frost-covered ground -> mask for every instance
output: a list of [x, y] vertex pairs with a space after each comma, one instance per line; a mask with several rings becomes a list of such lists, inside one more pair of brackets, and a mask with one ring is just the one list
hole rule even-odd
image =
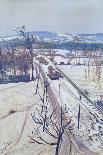
[[[69, 84], [64, 80], [66, 79], [61, 79], [58, 81], [53, 81], [51, 84], [55, 93], [58, 97], [59, 103], [68, 109], [69, 115], [69, 117], [71, 117], [74, 124], [73, 128], [74, 128], [72, 132], [73, 133], [75, 138], [79, 141], [81, 141], [91, 149], [96, 152], [101, 152], [102, 148], [102, 142], [103, 144], [102, 137], [103, 139], [102, 132], [103, 128], [102, 127], [102, 120], [101, 122], [102, 117], [101, 115], [97, 115], [96, 109], [95, 111], [93, 107], [83, 98], [82, 98], [81, 102], [79, 98], [79, 93]], [[79, 104], [81, 108], [80, 124], [80, 128], [78, 131], [78, 118]], [[91, 113], [95, 115], [97, 117], [92, 116]]]
[[[76, 139], [79, 143], [82, 142], [91, 149], [97, 153], [101, 153], [103, 148], [102, 149], [103, 139], [103, 124], [102, 120], [103, 120], [102, 114], [99, 114], [97, 110], [84, 98], [82, 97], [81, 101], [80, 99], [80, 95], [76, 89], [64, 79], [61, 78], [60, 80], [55, 80], [51, 82], [51, 86], [55, 94], [56, 95], [60, 105], [65, 106], [69, 113], [69, 117], [71, 117], [74, 124], [73, 128], [74, 128], [72, 133]], [[65, 74], [73, 80], [82, 90], [87, 89], [91, 94], [91, 96], [89, 92], [89, 97], [90, 95], [91, 99], [96, 99], [93, 90], [91, 82], [86, 81], [86, 83], [84, 86], [85, 77], [83, 76], [84, 74], [85, 68], [82, 68], [85, 66], [69, 66], [63, 65], [65, 66], [60, 65], [62, 66], [59, 66]], [[81, 108], [80, 124], [80, 128], [79, 131], [77, 127], [78, 125], [78, 118], [79, 104]], [[47, 72], [47, 65], [42, 65], [43, 69]], [[49, 62], [48, 66], [49, 65], [52, 65], [55, 69], [55, 66], [45, 57]], [[56, 57], [55, 60], [59, 60], [59, 57]], [[77, 79], [77, 84], [76, 82], [74, 79]], [[98, 91], [97, 85], [95, 87]], [[71, 69], [70, 70], [70, 71], [67, 70]], [[88, 85], [90, 83], [89, 87]], [[88, 86], [88, 90], [87, 87], [87, 85]], [[94, 89], [95, 91], [97, 90], [95, 89]], [[81, 67], [80, 69], [78, 68]]]
[[54, 49], [55, 52], [56, 50], [56, 54], [61, 54], [65, 56], [69, 51], [70, 50], [58, 49]]
[[[31, 143], [27, 142], [30, 141], [30, 136], [36, 137], [36, 131], [33, 129], [37, 129], [38, 126], [34, 123], [31, 117], [31, 113], [35, 113], [33, 112], [37, 110], [36, 109], [40, 108], [42, 103], [39, 96], [35, 94], [36, 87], [36, 83], [32, 82], [27, 82], [29, 83], [22, 83], [10, 84], [0, 85], [0, 154], [3, 155], [29, 155], [27, 154], [34, 155], [55, 155], [54, 151], [55, 151], [54, 147], [46, 144], [40, 145], [36, 143]], [[73, 128], [72, 134], [76, 140], [79, 145], [80, 143], [81, 149], [82, 147], [82, 142], [89, 148], [97, 154], [102, 155], [102, 142], [103, 144], [102, 137], [103, 134], [102, 129], [103, 131], [102, 122], [102, 116], [96, 111], [93, 108], [85, 99], [79, 100], [79, 95], [77, 91], [64, 79], [61, 78], [60, 80], [51, 81], [50, 79], [47, 79], [51, 82], [50, 85], [60, 105], [67, 109], [68, 113], [68, 118], [69, 116], [72, 120]], [[77, 119], [79, 104], [81, 108], [80, 128], [78, 131], [77, 126]], [[46, 75], [48, 70], [47, 71], [48, 65], [54, 65], [49, 60], [49, 64], [47, 65], [42, 65], [42, 68], [44, 71]], [[39, 83], [39, 93], [43, 95], [42, 87], [43, 81]], [[51, 141], [55, 139], [49, 139], [51, 138], [46, 135], [43, 137], [45, 138], [51, 142]], [[69, 155], [64, 153], [65, 147], [60, 155]], [[61, 66], [64, 67], [63, 71], [67, 70], [66, 69], [66, 66]], [[52, 109], [50, 105], [50, 111], [51, 113]], [[75, 155], [75, 150], [73, 154]]]
[[[41, 101], [39, 96], [37, 95], [35, 95], [35, 86], [34, 82], [30, 82], [26, 83], [10, 84], [0, 85], [0, 155], [29, 155], [27, 154], [34, 155], [39, 155], [37, 154], [44, 155], [48, 155], [48, 154], [52, 155], [54, 151], [53, 147], [50, 146], [45, 144], [45, 143], [42, 145], [40, 145], [36, 143], [29, 143], [30, 139], [30, 136], [36, 137], [36, 129], [38, 128], [38, 124], [37, 126], [32, 119], [31, 114], [32, 113], [38, 109], [40, 110]], [[39, 90], [42, 95], [42, 88], [41, 86]], [[44, 138], [48, 139], [48, 135], [45, 134]], [[49, 136], [49, 140], [51, 140], [50, 138]]]
[[95, 100], [100, 99], [100, 96], [103, 95], [103, 66], [102, 69], [100, 81], [97, 80], [96, 69], [96, 67], [94, 66], [90, 66], [88, 70], [88, 66], [78, 66], [72, 65], [68, 66], [70, 65], [66, 66], [66, 65], [64, 66], [59, 66], [64, 73], [70, 78], [71, 78], [74, 83], [78, 85], [77, 86], [83, 90], [86, 90], [90, 93], [88, 94], [90, 98], [94, 101]]
[[[74, 58], [70, 59], [64, 58], [60, 56], [55, 56], [54, 61], [58, 63], [56, 64], [60, 64], [60, 62], [64, 62], [66, 64], [68, 61], [71, 62], [71, 65], [61, 65], [57, 66], [71, 79], [72, 79], [72, 80], [79, 88], [83, 90], [87, 90], [89, 92], [89, 96], [93, 101], [98, 99], [99, 101], [103, 95], [103, 64], [101, 67], [101, 71], [100, 78], [98, 81], [97, 70], [95, 65], [93, 65], [94, 61], [93, 59], [85, 58]], [[87, 65], [75, 65], [78, 63], [84, 64], [84, 63]], [[62, 51], [60, 49], [60, 51], [62, 55]], [[88, 67], [88, 61], [90, 65]], [[65, 50], [64, 51], [65, 53]]]

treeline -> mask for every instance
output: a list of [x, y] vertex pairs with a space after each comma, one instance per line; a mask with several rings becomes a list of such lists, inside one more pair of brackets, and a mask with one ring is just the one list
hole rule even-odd
[[[38, 48], [41, 47], [45, 48], [60, 49], [75, 50], [94, 50], [103, 49], [103, 43], [88, 43], [84, 42], [86, 43], [82, 43], [66, 42], [58, 42], [60, 41], [56, 42], [50, 42], [38, 41], [34, 40], [34, 46], [37, 47], [35, 46], [36, 44]], [[24, 40], [19, 40], [18, 38], [16, 39], [11, 40], [7, 41], [4, 41], [0, 42], [0, 48], [7, 48], [9, 49], [11, 45], [12, 42], [13, 46], [17, 47], [21, 46], [24, 46], [25, 42], [22, 41]]]
[[[103, 44], [101, 43], [76, 43], [72, 42], [60, 43], [49, 43], [45, 42], [44, 44], [43, 42], [44, 48], [62, 49], [73, 50], [94, 50], [103, 49]], [[42, 44], [41, 42], [40, 44]]]

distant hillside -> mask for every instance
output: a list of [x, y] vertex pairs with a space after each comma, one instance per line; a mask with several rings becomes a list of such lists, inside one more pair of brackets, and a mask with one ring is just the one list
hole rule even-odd
[[[91, 34], [82, 34], [74, 35], [66, 33], [63, 34], [50, 32], [46, 31], [32, 31], [27, 33], [30, 33], [28, 34], [34, 35], [37, 39], [38, 41], [51, 42], [58, 42], [62, 43], [64, 42], [73, 41], [73, 35], [74, 37], [76, 36], [81, 37], [82, 35], [83, 39], [83, 42], [92, 43], [96, 42], [97, 43], [103, 43], [103, 33]], [[0, 38], [0, 41], [4, 40], [6, 41], [16, 39], [17, 36], [12, 36], [8, 37]]]
[[57, 33], [50, 32], [46, 31], [32, 31], [34, 32], [29, 32], [29, 34], [31, 34], [37, 37], [39, 41], [50, 42], [63, 42], [68, 41], [68, 37], [67, 37], [64, 35], [60, 35]]
[[29, 32], [29, 33], [34, 35], [40, 38], [38, 39], [44, 41], [49, 41], [47, 42], [51, 41], [55, 42], [59, 41], [60, 42], [64, 42], [73, 41], [73, 35], [74, 37], [76, 36], [80, 37], [81, 36], [83, 37], [83, 41], [85, 42], [94, 43], [94, 42], [99, 43], [103, 43], [103, 33], [91, 34], [79, 34], [75, 35], [77, 34], [74, 35], [66, 33], [63, 34], [50, 32], [46, 31], [36, 31], [32, 32]]
[[[77, 48], [81, 50], [82, 48], [82, 50], [87, 49], [95, 49], [102, 48], [103, 50], [103, 35], [102, 33], [92, 34], [80, 34], [76, 35], [67, 33], [61, 33], [63, 34], [57, 33], [56, 33], [45, 31], [33, 31], [29, 32], [26, 33], [30, 33], [28, 34], [33, 35], [35, 39], [35, 42], [33, 43], [44, 44], [45, 44], [47, 48], [49, 42], [50, 43], [52, 44], [52, 48], [70, 49], [75, 49]], [[7, 47], [7, 43], [9, 46], [11, 41], [12, 42], [19, 46], [20, 42], [18, 38], [18, 36], [12, 36], [8, 37], [0, 38], [0, 47]], [[78, 45], [75, 41], [74, 43], [74, 38], [78, 37], [77, 38], [79, 37], [80, 39], [82, 36], [82, 40], [81, 40]]]
[[79, 36], [83, 36], [85, 38], [85, 42], [86, 41], [92, 42], [103, 43], [103, 33], [99, 33], [95, 34], [79, 34]]

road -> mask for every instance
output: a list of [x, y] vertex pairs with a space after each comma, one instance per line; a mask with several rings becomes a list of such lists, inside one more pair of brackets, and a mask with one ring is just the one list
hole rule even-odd
[[96, 109], [96, 112], [97, 110], [99, 114], [103, 116], [103, 112], [102, 108], [99, 107], [95, 104], [94, 103], [81, 89], [66, 75], [59, 67], [56, 67], [58, 66], [54, 64], [56, 63], [51, 62], [49, 58], [44, 55], [40, 55], [43, 56], [49, 63], [49, 64], [53, 66], [53, 68], [57, 69], [63, 76], [66, 80], [67, 82], [68, 80], [68, 84], [69, 83], [74, 87], [76, 91], [80, 93], [91, 105]]
[[[68, 130], [67, 129], [64, 135], [63, 144], [64, 149], [66, 146], [70, 146], [70, 142], [72, 143], [72, 147], [74, 147], [73, 151], [75, 152], [75, 155], [77, 154], [78, 155], [85, 155], [83, 154], [91, 155], [95, 155], [95, 153], [93, 152], [81, 142], [76, 140]], [[48, 91], [48, 95], [50, 100], [50, 102], [52, 106], [53, 110], [58, 109], [55, 114], [58, 122], [59, 127], [60, 125], [60, 121], [61, 123], [60, 116], [60, 105], [56, 96], [53, 91], [52, 87], [50, 86], [48, 86], [47, 91]], [[46, 72], [44, 72], [42, 67], [36, 63], [35, 62], [36, 66], [37, 66], [39, 67], [41, 75], [43, 79], [43, 81], [47, 80], [48, 79], [45, 73]], [[62, 152], [61, 155], [62, 155], [63, 152], [65, 151], [67, 151], [62, 148], [62, 150], [61, 148]]]
[[[87, 132], [89, 129], [92, 134], [92, 136], [94, 136], [100, 134], [98, 126], [100, 125], [102, 128], [102, 116], [103, 116], [100, 110], [95, 107], [92, 101], [86, 96], [82, 90], [80, 90], [73, 82], [72, 84], [72, 80], [68, 81], [64, 76], [64, 74], [63, 73], [64, 80], [66, 83], [65, 87], [63, 83], [63, 87], [66, 88], [67, 88], [66, 94], [65, 93], [63, 90], [63, 95], [66, 95], [67, 95], [67, 105], [68, 103], [70, 104], [68, 105], [69, 107], [71, 102], [72, 106], [71, 114], [73, 114], [73, 112], [75, 116], [75, 111], [77, 113], [79, 103], [81, 106], [81, 111], [82, 115], [81, 118], [83, 118], [79, 121], [81, 121], [82, 129], [80, 135], [85, 133], [85, 134], [82, 138], [84, 139], [84, 143], [87, 136], [88, 138], [90, 134], [90, 133]], [[57, 98], [58, 94], [58, 88], [60, 88], [56, 85], [54, 84], [59, 83], [55, 81], [53, 82], [55, 87], [54, 86], [53, 92], [56, 97], [57, 101], [58, 100], [60, 106], [60, 103], [61, 93], [59, 98]], [[49, 62], [48, 66], [49, 65], [53, 66], [54, 69], [57, 69], [55, 64], [49, 60], [45, 55], [44, 58]], [[76, 96], [77, 92], [79, 92], [78, 94], [79, 97], [79, 93], [81, 94], [81, 92], [83, 97], [82, 101]], [[96, 148], [99, 152], [98, 148], [98, 144], [97, 139], [93, 144], [92, 150], [95, 146], [94, 144], [96, 143]], [[80, 147], [83, 148], [81, 142], [77, 140], [79, 137], [76, 137], [78, 138], [74, 140], [77, 142], [78, 145], [80, 142]], [[102, 140], [100, 135], [100, 139], [98, 139], [99, 143], [102, 143]], [[92, 128], [92, 124], [93, 125], [95, 129], [95, 134]], [[89, 152], [88, 150], [87, 148], [86, 150], [84, 145], [84, 150]], [[77, 135], [78, 136], [78, 131], [74, 131]], [[65, 104], [65, 100], [61, 102], [64, 104]], [[86, 145], [89, 147], [89, 144]], [[75, 110], [76, 105], [77, 107]], [[52, 84], [51, 86], [53, 86]], [[96, 137], [98, 138], [98, 136]], [[45, 69], [44, 70], [45, 72]], [[68, 94], [67, 93], [68, 91]], [[84, 137], [86, 138], [83, 138]]]

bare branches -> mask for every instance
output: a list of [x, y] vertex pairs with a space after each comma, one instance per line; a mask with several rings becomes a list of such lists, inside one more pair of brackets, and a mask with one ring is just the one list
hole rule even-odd
[[31, 35], [25, 31], [25, 26], [23, 26], [18, 28], [17, 27], [16, 31], [19, 35], [20, 36], [25, 48], [29, 50], [29, 52], [31, 59], [32, 73], [32, 80], [34, 80], [34, 76], [33, 72], [34, 68], [33, 61], [33, 44], [35, 39], [34, 39], [33, 35]]
[[[31, 143], [44, 144], [44, 143], [50, 145], [54, 145], [56, 146], [55, 151], [55, 155], [59, 155], [59, 151], [62, 144], [63, 138], [63, 137], [65, 130], [72, 130], [71, 120], [69, 119], [68, 121], [68, 110], [69, 110], [66, 105], [65, 105], [64, 109], [63, 107], [58, 107], [53, 110], [52, 111], [50, 107], [49, 109], [48, 98], [47, 99], [48, 92], [48, 88], [50, 84], [51, 83], [46, 80], [44, 82], [43, 92], [42, 96], [39, 92], [39, 82], [40, 72], [39, 74], [37, 69], [36, 70], [36, 77], [37, 81], [36, 90], [36, 94], [38, 94], [42, 102], [42, 105], [39, 106], [33, 114], [31, 114], [33, 120], [35, 124], [40, 126], [39, 127], [36, 133], [36, 137], [31, 139], [32, 140]], [[58, 113], [59, 117], [57, 118], [56, 114]], [[50, 139], [52, 139], [52, 143], [51, 141]], [[38, 76], [39, 75], [39, 78]], [[57, 120], [58, 119], [60, 120]]]
[[44, 144], [36, 140], [30, 136], [29, 136], [31, 139], [32, 140], [28, 142], [31, 143]]
[[[49, 111], [48, 106], [45, 106], [45, 110], [44, 111], [43, 109], [41, 114], [41, 110], [38, 110], [37, 108], [37, 114], [38, 118], [36, 118], [36, 112], [33, 113], [35, 114], [30, 114], [32, 115], [32, 118], [36, 124], [39, 124], [42, 128], [42, 132], [39, 127], [38, 131], [39, 130], [37, 133], [37, 140], [33, 138], [31, 138], [31, 143], [43, 144], [45, 143], [49, 145], [54, 145], [56, 146], [55, 155], [58, 155], [59, 153], [60, 147], [62, 143], [63, 139], [63, 135], [66, 129], [71, 129], [72, 126], [70, 126], [71, 122], [71, 120], [68, 121], [68, 123], [65, 119], [65, 109], [62, 108], [62, 107], [58, 110], [60, 110], [60, 126], [57, 125], [56, 122], [55, 114], [57, 109], [56, 109], [51, 112]], [[49, 136], [50, 138], [54, 139], [54, 142], [49, 142], [49, 139], [45, 140], [43, 132], [45, 132], [45, 135]], [[42, 107], [40, 108], [42, 109]]]

